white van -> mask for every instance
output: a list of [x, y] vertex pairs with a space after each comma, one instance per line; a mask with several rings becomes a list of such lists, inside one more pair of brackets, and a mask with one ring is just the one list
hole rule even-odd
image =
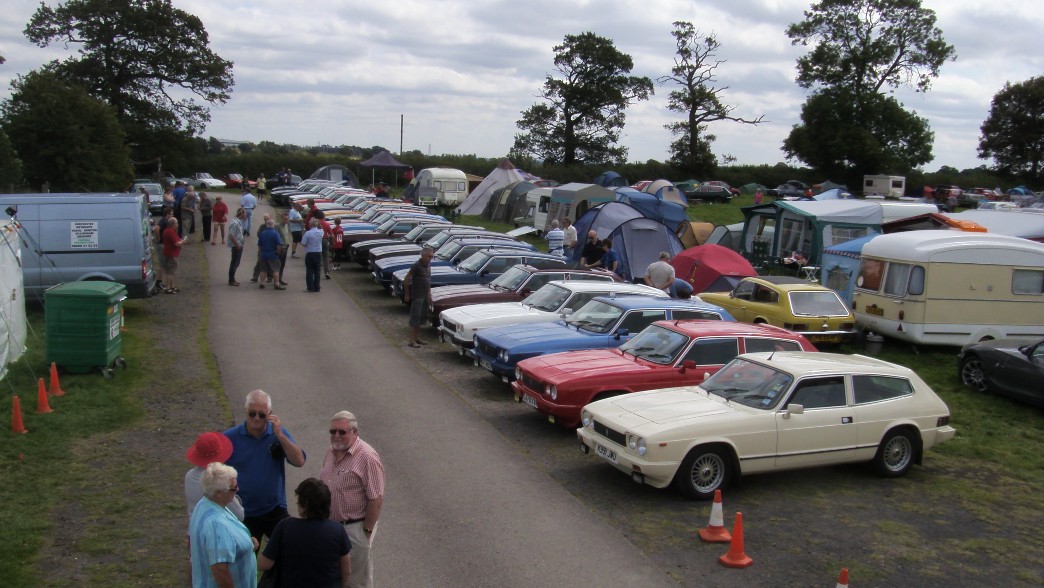
[[1044, 337], [1044, 245], [1020, 238], [984, 233], [926, 230], [879, 235], [863, 247], [853, 298], [854, 314], [859, 325], [878, 334], [917, 344], [959, 346], [984, 340], [1008, 337]]
[[105, 280], [125, 284], [130, 298], [148, 298], [154, 286], [156, 278], [153, 268], [153, 247], [150, 232], [150, 215], [147, 200], [143, 194], [0, 194], [0, 211], [16, 219], [20, 227], [18, 235], [21, 241], [24, 288], [28, 298], [42, 300], [44, 290], [57, 284], [85, 280]]
[[466, 174], [461, 170], [449, 168], [427, 168], [421, 170], [406, 189], [406, 196], [422, 206], [439, 207], [452, 207], [462, 203], [468, 194], [468, 182]]

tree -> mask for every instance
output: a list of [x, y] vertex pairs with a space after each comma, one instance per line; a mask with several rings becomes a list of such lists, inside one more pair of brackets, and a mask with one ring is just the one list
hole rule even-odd
[[647, 100], [654, 90], [650, 78], [626, 75], [634, 68], [632, 58], [616, 49], [611, 40], [586, 32], [579, 35], [566, 35], [563, 43], [554, 47], [554, 63], [561, 80], [548, 75], [539, 96], [546, 102], [536, 104], [524, 111], [516, 126], [523, 132], [516, 134], [511, 156], [532, 156], [550, 163], [569, 165], [584, 163], [608, 164], [625, 161], [627, 149], [616, 145], [625, 122], [624, 108], [636, 101]]
[[[789, 26], [785, 32], [795, 45], [812, 46], [811, 51], [797, 60], [797, 82], [801, 87], [813, 90], [803, 110], [803, 125], [795, 126], [784, 147], [790, 155], [813, 165], [822, 158], [815, 153], [812, 137], [829, 138], [840, 134], [835, 124], [843, 124], [846, 130], [844, 140], [839, 137], [833, 143], [839, 146], [850, 140], [857, 142], [848, 148], [849, 154], [835, 159], [843, 170], [843, 177], [857, 179], [862, 174], [904, 171], [930, 161], [932, 135], [923, 119], [904, 111], [901, 104], [893, 98], [884, 96], [883, 90], [908, 85], [920, 92], [927, 92], [943, 63], [956, 57], [954, 47], [946, 43], [937, 27], [934, 10], [922, 8], [920, 0], [822, 0], [804, 13], [805, 20]], [[889, 146], [899, 144], [905, 148], [890, 158], [892, 167], [881, 169], [882, 159]], [[844, 120], [824, 115], [830, 111], [850, 117]], [[842, 101], [830, 105], [829, 100]]]
[[718, 163], [710, 148], [716, 137], [706, 133], [708, 123], [725, 120], [745, 124], [758, 125], [764, 118], [760, 116], [755, 119], [745, 119], [732, 114], [736, 107], [722, 103], [720, 96], [728, 87], [716, 88], [714, 71], [726, 61], [716, 59], [716, 53], [721, 45], [713, 35], [702, 36], [690, 22], [676, 21], [672, 32], [678, 49], [670, 75], [660, 77], [657, 81], [661, 84], [672, 83], [680, 87], [670, 92], [668, 99], [668, 110], [686, 115], [686, 120], [664, 125], [676, 138], [670, 146], [671, 163], [697, 176], [711, 174]]
[[7, 192], [14, 192], [14, 186], [21, 184], [23, 175], [22, 170], [22, 164], [9, 139], [2, 129], [0, 129], [0, 191]]
[[996, 164], [997, 171], [1015, 176], [1027, 176], [1028, 180], [1035, 181], [1041, 178], [1044, 155], [1044, 76], [1039, 76], [1017, 84], [1006, 83], [1003, 89], [994, 96], [989, 115], [981, 127], [981, 136], [978, 149], [980, 159], [992, 158]]
[[53, 43], [79, 46], [78, 56], [50, 63], [45, 67], [61, 77], [84, 87], [93, 96], [106, 102], [114, 108], [132, 143], [147, 145], [165, 132], [181, 128], [191, 136], [200, 133], [210, 119], [207, 104], [224, 104], [229, 98], [233, 85], [232, 62], [224, 60], [210, 50], [208, 34], [199, 18], [173, 7], [170, 0], [70, 0], [53, 8], [41, 3], [23, 32], [27, 38], [43, 48]]
[[3, 128], [21, 159], [25, 177], [30, 186], [38, 187], [48, 182], [51, 191], [109, 191], [122, 189], [133, 172], [122, 129], [112, 108], [103, 102], [89, 95], [85, 89], [61, 79], [49, 72], [33, 72], [12, 82], [12, 95], [0, 108]]

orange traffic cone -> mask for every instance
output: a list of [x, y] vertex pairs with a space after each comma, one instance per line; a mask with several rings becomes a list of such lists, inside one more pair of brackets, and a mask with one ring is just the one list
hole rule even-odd
[[730, 548], [727, 554], [720, 556], [719, 561], [727, 567], [736, 568], [744, 568], [752, 565], [753, 560], [745, 554], [743, 543], [742, 518], [742, 513], [737, 511]]
[[49, 393], [54, 396], [62, 396], [66, 393], [60, 388], [59, 379], [55, 362], [52, 362], [50, 369], [50, 386]]
[[848, 568], [842, 568], [837, 583], [836, 588], [848, 588]]
[[712, 508], [708, 526], [700, 530], [698, 534], [701, 540], [705, 542], [721, 543], [730, 542], [732, 537], [728, 530], [723, 526], [723, 515], [721, 494], [721, 490], [715, 490]]
[[47, 392], [45, 387], [44, 378], [39, 378], [38, 395], [38, 400], [37, 413], [40, 414], [50, 413], [54, 411], [49, 405]]
[[13, 397], [12, 419], [11, 428], [12, 432], [18, 434], [24, 434], [29, 432], [24, 426], [22, 416], [20, 401], [19, 396], [15, 395]]

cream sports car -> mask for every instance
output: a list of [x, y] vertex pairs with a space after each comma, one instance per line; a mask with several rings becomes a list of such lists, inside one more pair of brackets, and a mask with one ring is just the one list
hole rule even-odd
[[853, 462], [871, 462], [880, 476], [895, 477], [905, 474], [913, 463], [921, 463], [924, 451], [955, 436], [956, 430], [949, 426], [949, 408], [911, 369], [869, 357], [823, 353], [767, 352], [741, 355], [698, 386], [671, 388], [619, 396], [591, 403], [581, 411], [581, 428], [576, 430], [584, 453], [592, 452], [638, 482], [662, 489], [673, 482], [683, 494], [705, 500], [741, 475]]

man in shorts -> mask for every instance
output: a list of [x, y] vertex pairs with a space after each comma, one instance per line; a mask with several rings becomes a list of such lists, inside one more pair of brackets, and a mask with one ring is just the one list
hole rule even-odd
[[176, 218], [169, 218], [162, 235], [162, 253], [161, 262], [163, 269], [166, 286], [165, 292], [168, 294], [174, 294], [180, 291], [175, 285], [178, 264], [181, 248], [185, 241], [178, 233], [179, 224]]
[[431, 279], [430, 262], [434, 255], [434, 249], [429, 246], [424, 246], [420, 257], [411, 267], [403, 281], [404, 301], [410, 306], [410, 316], [409, 320], [410, 334], [409, 347], [418, 348], [427, 343], [419, 338], [419, 327], [427, 321], [427, 313], [431, 290]]
[[305, 230], [305, 220], [301, 213], [302, 205], [298, 202], [294, 202], [292, 207], [288, 213], [288, 221], [292, 239], [291, 253], [291, 257], [296, 258], [297, 256], [296, 251], [299, 243], [300, 243]]

